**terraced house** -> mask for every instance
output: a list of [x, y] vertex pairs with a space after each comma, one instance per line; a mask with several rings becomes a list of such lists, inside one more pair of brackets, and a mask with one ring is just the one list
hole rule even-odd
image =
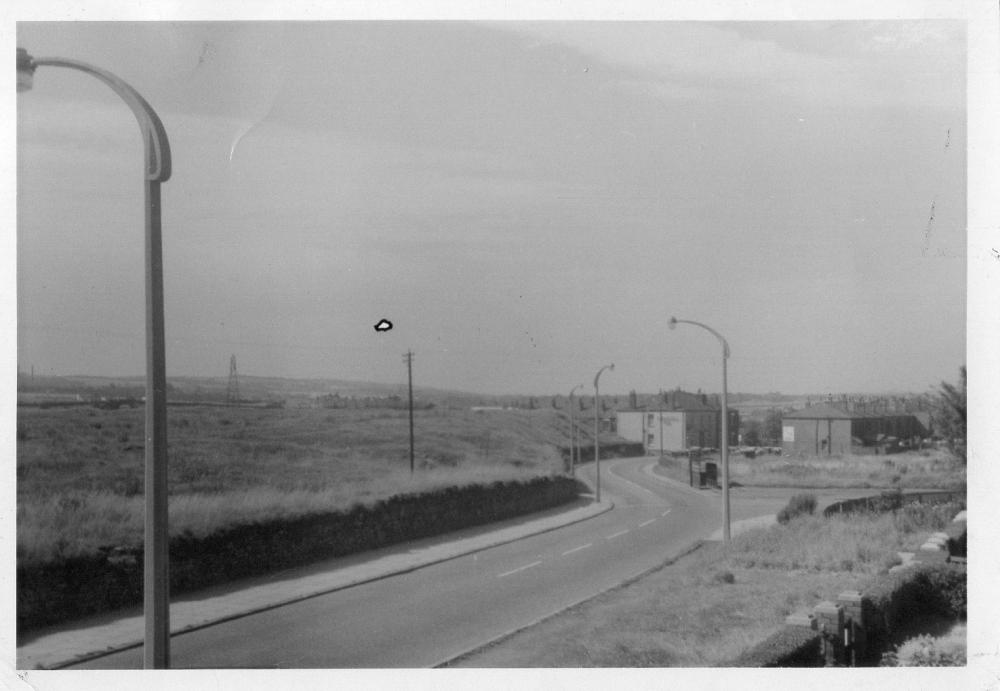
[[[643, 443], [647, 453], [684, 451], [693, 448], [718, 448], [721, 437], [721, 404], [718, 396], [677, 390], [665, 392], [643, 405], [634, 405], [617, 411], [617, 434], [625, 439]], [[739, 416], [737, 411], [729, 409], [729, 445], [737, 444], [739, 425]]]

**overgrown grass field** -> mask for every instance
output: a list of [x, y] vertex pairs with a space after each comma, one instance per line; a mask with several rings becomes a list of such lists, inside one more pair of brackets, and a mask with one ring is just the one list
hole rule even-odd
[[[792, 458], [768, 455], [750, 458], [734, 453], [730, 455], [730, 479], [734, 486], [818, 489], [963, 489], [966, 485], [966, 465], [943, 449], [902, 452], [891, 456], [875, 455], [848, 455], [825, 458]], [[659, 463], [661, 473], [686, 484], [690, 481], [688, 458], [665, 456]], [[719, 463], [719, 454], [704, 457], [703, 461]], [[721, 468], [718, 479], [721, 484]]]
[[[563, 467], [557, 448], [568, 444], [568, 421], [553, 410], [477, 412], [443, 407], [415, 412], [415, 474], [410, 474], [408, 412], [400, 409], [271, 409], [192, 407], [168, 410], [168, 444], [171, 535], [188, 531], [199, 537], [231, 524], [352, 507], [400, 494], [451, 485], [463, 485], [549, 474]], [[19, 409], [17, 423], [17, 561], [23, 565], [92, 553], [102, 546], [135, 546], [142, 542], [144, 438], [144, 413], [142, 408], [111, 410], [84, 407], [64, 409]]]
[[735, 535], [728, 550], [715, 542], [630, 584], [604, 594], [461, 661], [458, 666], [479, 667], [631, 667], [644, 666], [687, 667], [714, 666], [730, 661], [781, 626], [787, 614], [812, 607], [822, 600], [834, 600], [841, 591], [861, 587], [866, 579], [882, 573], [899, 561], [897, 551], [915, 551], [929, 534], [944, 527], [961, 508], [961, 504], [908, 505], [895, 514], [838, 516], [799, 516], [783, 524]]
[[751, 459], [735, 454], [730, 458], [730, 479], [746, 486], [821, 488], [853, 488], [956, 489], [966, 487], [966, 466], [942, 448], [885, 455], [849, 455], [804, 459], [764, 456]]

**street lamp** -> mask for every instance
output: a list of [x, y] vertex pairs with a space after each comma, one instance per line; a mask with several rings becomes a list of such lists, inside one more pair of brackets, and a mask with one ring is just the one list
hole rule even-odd
[[600, 503], [601, 499], [600, 466], [599, 451], [600, 412], [599, 393], [599, 379], [602, 373], [607, 369], [614, 370], [614, 363], [603, 367], [596, 373], [594, 381], [595, 395], [595, 405], [594, 403], [595, 417], [594, 446], [595, 450], [596, 484], [596, 501]]
[[730, 355], [730, 350], [726, 339], [719, 333], [710, 327], [699, 322], [687, 320], [680, 320], [672, 316], [669, 321], [669, 328], [673, 331], [678, 323], [688, 323], [702, 328], [710, 332], [718, 339], [722, 346], [722, 364], [721, 437], [721, 460], [723, 468], [723, 538], [726, 545], [730, 543], [730, 498], [729, 494], [728, 431], [727, 382], [727, 360]]
[[583, 387], [583, 385], [576, 385], [571, 391], [569, 395], [569, 416], [571, 428], [570, 431], [570, 463], [571, 475], [575, 476], [575, 469], [576, 461], [574, 457], [574, 453], [576, 444], [576, 430], [574, 418], [573, 397], [576, 390]]
[[145, 266], [146, 312], [145, 490], [144, 593], [145, 632], [144, 668], [167, 668], [169, 664], [169, 604], [168, 499], [165, 350], [160, 184], [168, 180], [171, 173], [171, 158], [168, 138], [159, 117], [145, 99], [128, 84], [109, 72], [82, 62], [61, 58], [32, 58], [25, 49], [17, 48], [17, 91], [28, 91], [32, 86], [35, 69], [42, 66], [63, 67], [85, 72], [105, 83], [129, 106], [138, 121], [145, 149]]

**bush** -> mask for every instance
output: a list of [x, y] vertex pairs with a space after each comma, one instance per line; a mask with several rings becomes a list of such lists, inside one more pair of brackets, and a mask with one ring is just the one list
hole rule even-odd
[[801, 493], [793, 496], [785, 507], [781, 509], [777, 515], [778, 522], [783, 524], [787, 523], [792, 519], [801, 515], [810, 515], [814, 514], [817, 504], [816, 495], [809, 493]]
[[780, 667], [821, 667], [823, 663], [820, 653], [820, 634], [816, 631], [802, 626], [785, 626], [760, 643], [745, 651], [734, 660], [725, 663], [720, 666], [733, 667], [771, 668]]
[[935, 564], [921, 566], [880, 577], [864, 588], [862, 603], [872, 654], [887, 650], [892, 639], [903, 627], [907, 621], [915, 616], [937, 616], [960, 621], [965, 619], [967, 614], [967, 588], [966, 571], [947, 564]]
[[906, 535], [927, 530], [939, 531], [949, 527], [957, 513], [965, 508], [964, 502], [949, 501], [942, 503], [913, 502], [902, 506], [895, 514], [895, 523], [898, 530]]
[[719, 571], [714, 574], [713, 580], [718, 583], [731, 584], [735, 583], [735, 578], [734, 574], [730, 571]]
[[918, 666], [922, 667], [965, 666], [967, 659], [966, 626], [960, 625], [952, 629], [947, 635], [936, 638], [929, 635], [923, 635], [908, 640], [894, 651], [883, 654], [882, 666]]

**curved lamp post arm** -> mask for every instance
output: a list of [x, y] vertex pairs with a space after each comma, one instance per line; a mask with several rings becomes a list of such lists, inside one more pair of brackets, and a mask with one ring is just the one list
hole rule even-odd
[[597, 373], [594, 380], [594, 384], [595, 390], [598, 386], [598, 381], [603, 371], [610, 369], [613, 370], [614, 368], [614, 364], [610, 364], [610, 365], [602, 367]]
[[171, 174], [171, 157], [169, 144], [165, 129], [159, 117], [146, 100], [130, 85], [112, 73], [80, 61], [56, 57], [33, 58], [27, 55], [28, 65], [21, 70], [26, 69], [32, 73], [36, 67], [43, 66], [63, 67], [78, 70], [94, 76], [111, 88], [130, 108], [138, 121], [144, 142], [146, 169], [146, 178], [151, 181], [166, 182]]
[[670, 323], [670, 328], [674, 328], [677, 323], [686, 323], [698, 326], [710, 332], [719, 340], [723, 347], [723, 358], [730, 358], [730, 351], [728, 343], [724, 337], [718, 332], [712, 328], [700, 322], [689, 320], [677, 319], [671, 316]]

